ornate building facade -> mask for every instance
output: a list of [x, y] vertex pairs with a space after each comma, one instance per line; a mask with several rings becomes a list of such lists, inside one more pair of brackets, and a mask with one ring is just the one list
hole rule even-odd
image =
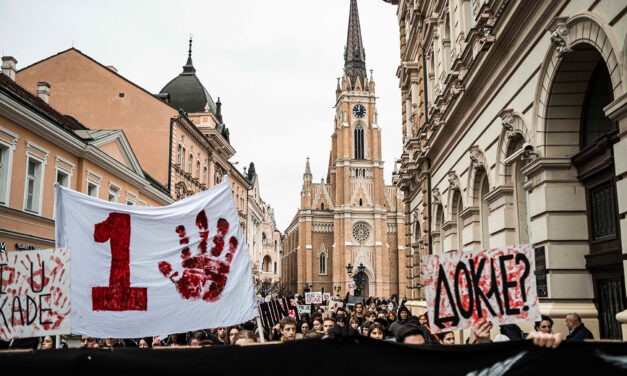
[[300, 209], [286, 230], [283, 245], [283, 283], [292, 287], [295, 292], [306, 290], [327, 292], [342, 295], [347, 292], [347, 282], [354, 278], [358, 285], [362, 296], [374, 296], [387, 297], [393, 294], [405, 295], [404, 219], [397, 187], [384, 185], [384, 164], [381, 153], [381, 129], [377, 122], [375, 83], [371, 75], [367, 76], [365, 55], [356, 0], [351, 0], [347, 42], [344, 54], [344, 75], [337, 81], [334, 129], [332, 137], [327, 177], [318, 183], [313, 181], [309, 159], [307, 159], [303, 180]]
[[419, 273], [419, 255], [529, 243], [536, 249], [536, 280], [542, 313], [556, 318], [554, 331], [567, 332], [562, 319], [568, 312], [578, 312], [597, 338], [627, 339], [625, 276], [627, 245], [627, 160], [627, 110], [625, 53], [627, 22], [623, 3], [610, 1], [408, 0], [384, 0], [397, 6], [401, 45], [401, 62], [398, 72], [402, 91], [404, 149], [394, 183], [405, 193], [404, 205], [409, 229], [405, 244], [413, 255], [411, 287], [413, 303], [424, 309]]

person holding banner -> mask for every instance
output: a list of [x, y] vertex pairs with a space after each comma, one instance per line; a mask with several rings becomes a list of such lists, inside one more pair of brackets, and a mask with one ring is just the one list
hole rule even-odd
[[56, 344], [55, 337], [50, 335], [45, 336], [41, 338], [41, 343], [39, 349], [42, 350], [51, 350], [56, 348]]
[[534, 326], [534, 331], [550, 334], [552, 333], [553, 321], [551, 317], [545, 315], [541, 315], [541, 320], [536, 322]]

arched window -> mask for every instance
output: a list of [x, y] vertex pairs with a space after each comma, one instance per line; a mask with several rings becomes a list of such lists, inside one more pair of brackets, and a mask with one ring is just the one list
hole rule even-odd
[[180, 166], [182, 162], [181, 160], [182, 158], [181, 154], [182, 150], [182, 147], [179, 143], [177, 150], [177, 164]]
[[439, 204], [436, 208], [435, 229], [437, 236], [434, 236], [434, 241], [433, 239], [434, 244], [433, 251], [436, 253], [442, 253], [442, 225], [444, 222], [444, 212], [443, 205]]
[[321, 203], [321, 210], [324, 210], [325, 208], [325, 207], [324, 203]]
[[264, 272], [268, 273], [273, 271], [272, 269], [271, 271], [272, 264], [272, 260], [270, 256], [268, 255], [266, 255], [263, 260], [262, 267], [263, 272]]
[[206, 184], [207, 184], [208, 180], [208, 170], [206, 164], [205, 165], [203, 169], [203, 183]]
[[184, 146], [182, 149], [181, 164], [181, 171], [185, 171], [185, 160], [186, 150]]
[[193, 163], [193, 155], [191, 151], [189, 155], [189, 156], [188, 173], [190, 174], [192, 173]]
[[359, 202], [359, 206], [363, 206], [363, 201], [360, 197]]
[[[456, 246], [458, 251], [462, 251], [464, 242], [463, 239], [463, 234], [464, 226], [462, 217], [460, 214], [463, 210], [463, 203], [461, 193], [459, 190], [455, 190], [453, 200], [452, 219], [456, 221], [457, 233], [457, 242]], [[455, 247], [455, 244], [452, 246]]]
[[323, 275], [327, 274], [327, 253], [325, 249], [323, 248], [319, 255], [319, 275]]
[[200, 162], [201, 161], [197, 160], [196, 167], [196, 178], [200, 179]]
[[355, 155], [355, 159], [364, 159], [364, 130], [362, 124], [357, 124], [354, 131], [354, 143]]

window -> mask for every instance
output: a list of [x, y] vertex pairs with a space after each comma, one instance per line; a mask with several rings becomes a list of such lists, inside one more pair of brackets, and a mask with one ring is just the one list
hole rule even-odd
[[136, 204], [137, 200], [137, 196], [133, 193], [127, 191], [126, 194], [126, 205], [130, 205], [131, 206]]
[[457, 221], [457, 227], [458, 247], [458, 251], [463, 251], [464, 245], [463, 235], [464, 227], [464, 222], [461, 213], [463, 210], [463, 203], [461, 193], [458, 191], [456, 191], [456, 205], [455, 218]]
[[110, 184], [109, 188], [109, 192], [108, 201], [113, 202], [118, 202], [119, 197], [120, 193], [120, 188], [112, 184]]
[[182, 162], [181, 151], [182, 153], [182, 146], [180, 145], [178, 145], [177, 152], [177, 164], [180, 166]]
[[40, 212], [42, 194], [43, 172], [43, 164], [41, 160], [28, 156], [25, 196], [25, 210], [36, 213]]
[[589, 199], [591, 210], [592, 233], [591, 239], [598, 240], [616, 237], [617, 232], [616, 219], [616, 211], [614, 203], [615, 199], [614, 187], [613, 182], [609, 182], [600, 185], [589, 190]]
[[362, 243], [366, 241], [370, 236], [370, 227], [365, 223], [361, 222], [356, 224], [355, 224], [353, 228], [353, 238], [359, 242], [360, 243]]
[[56, 182], [60, 185], [64, 187], [68, 187], [69, 185], [69, 181], [70, 175], [66, 171], [58, 169], [57, 172], [56, 178]]
[[0, 141], [0, 205], [7, 205], [9, 198], [10, 186], [11, 170], [12, 148], [5, 144]]
[[208, 169], [205, 161], [205, 164], [203, 170], [203, 183], [206, 185], [208, 182]]
[[200, 162], [201, 161], [197, 160], [196, 167], [196, 178], [200, 179]]
[[326, 274], [327, 274], [327, 256], [326, 251], [324, 251], [320, 253], [319, 258], [319, 274], [323, 275]]
[[190, 174], [192, 173], [193, 165], [193, 155], [190, 151], [189, 157], [188, 172]]
[[354, 143], [355, 155], [355, 159], [364, 159], [364, 132], [363, 127], [360, 123], [355, 127], [354, 134]]
[[89, 181], [87, 184], [87, 195], [94, 197], [98, 197], [98, 193], [99, 187], [96, 183]]

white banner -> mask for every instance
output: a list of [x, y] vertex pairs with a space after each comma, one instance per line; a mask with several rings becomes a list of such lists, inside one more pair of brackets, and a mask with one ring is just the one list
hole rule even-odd
[[63, 334], [70, 334], [70, 264], [69, 253], [67, 249], [45, 249], [39, 250], [0, 252], [0, 340], [8, 340], [18, 338]]
[[157, 335], [239, 324], [255, 318], [258, 314], [254, 293], [248, 250], [239, 224], [239, 218], [232, 196], [229, 180], [225, 175], [223, 182], [208, 190], [186, 198], [166, 207], [143, 207], [123, 205], [102, 200], [56, 185], [56, 235], [57, 247], [68, 247], [71, 253], [71, 333], [100, 337], [131, 338]]
[[497, 325], [529, 321], [539, 321], [540, 315], [535, 276], [535, 257], [531, 245], [518, 245], [475, 251], [452, 252], [422, 257], [422, 273], [426, 294], [426, 300], [432, 333], [471, 328], [479, 321], [485, 319]]

